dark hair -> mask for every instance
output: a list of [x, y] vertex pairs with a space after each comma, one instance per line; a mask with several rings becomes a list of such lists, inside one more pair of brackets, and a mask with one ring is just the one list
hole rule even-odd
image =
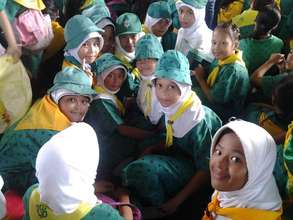
[[81, 14], [81, 9], [80, 9], [84, 4], [86, 0], [68, 0], [70, 1], [66, 1], [65, 10], [65, 21], [67, 21], [72, 17], [75, 15], [80, 14]]
[[58, 18], [59, 16], [59, 11], [55, 4], [55, 1], [53, 0], [43, 0], [44, 3], [46, 7], [42, 12], [45, 14], [49, 14], [52, 21], [53, 20], [54, 20]]
[[235, 44], [235, 48], [238, 48], [239, 44], [239, 40], [240, 34], [239, 28], [234, 24], [228, 23], [220, 23], [222, 24], [218, 24], [215, 29], [216, 31], [216, 29], [220, 29], [224, 31], [224, 32], [228, 34], [234, 43]]
[[293, 101], [292, 103], [293, 97], [293, 75], [288, 75], [279, 82], [275, 87], [273, 91], [273, 95], [274, 99], [273, 101], [273, 105], [279, 108], [282, 113], [283, 117], [292, 120], [293, 112]]
[[252, 9], [256, 10], [261, 11], [266, 7], [268, 6], [273, 7], [275, 6], [275, 4], [274, 0], [254, 0], [252, 5]]
[[214, 148], [216, 146], [224, 135], [231, 133], [235, 134], [235, 132], [231, 129], [227, 127], [228, 128], [226, 128], [221, 132], [217, 138], [216, 143], [215, 141], [215, 145]]
[[280, 21], [281, 17], [280, 11], [273, 7], [266, 6], [261, 12], [260, 10], [256, 18], [256, 22], [254, 34], [254, 37], [258, 38], [257, 37], [268, 34], [273, 30], [276, 28]]
[[224, 8], [229, 7], [227, 6], [235, 1], [239, 1], [237, 0], [221, 0], [220, 3], [220, 8]]

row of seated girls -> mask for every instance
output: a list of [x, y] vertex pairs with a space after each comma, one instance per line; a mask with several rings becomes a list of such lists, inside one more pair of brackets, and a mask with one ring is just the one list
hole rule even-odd
[[[140, 208], [144, 219], [162, 218], [167, 219], [266, 219], [271, 220], [292, 219], [292, 116], [293, 56], [289, 48], [290, 30], [284, 31], [290, 22], [290, 12], [283, 14], [284, 3], [271, 0], [253, 0], [250, 5], [243, 1], [225, 1], [221, 3], [214, 30], [209, 29], [205, 21], [207, 0], [156, 1], [149, 5], [143, 23], [135, 13], [125, 11], [114, 21], [105, 2], [101, 0], [91, 1], [35, 1], [31, 4], [25, 4], [20, 0], [12, 0], [0, 4], [1, 16], [6, 13], [11, 22], [26, 7], [36, 10], [43, 10], [46, 5], [49, 14], [52, 4], [59, 8], [60, 23], [51, 44], [45, 49], [29, 55], [26, 48], [22, 50], [26, 58], [20, 58], [27, 64], [32, 59], [30, 71], [34, 82], [44, 85], [35, 97], [39, 97], [22, 118], [8, 127], [0, 139], [0, 173], [4, 181], [3, 189], [5, 197], [11, 190], [23, 198], [24, 209], [22, 214], [24, 219], [140, 219], [135, 207]], [[7, 53], [18, 59], [21, 53], [9, 31], [7, 20], [4, 26], [8, 43]], [[50, 70], [54, 80], [38, 82]], [[9, 218], [11, 214], [3, 201], [3, 215]], [[116, 199], [120, 205], [114, 207], [114, 202], [105, 201], [104, 197]], [[248, 22], [242, 22], [247, 15], [255, 16]], [[41, 62], [38, 72], [34, 65]], [[43, 55], [47, 60], [39, 60]]]

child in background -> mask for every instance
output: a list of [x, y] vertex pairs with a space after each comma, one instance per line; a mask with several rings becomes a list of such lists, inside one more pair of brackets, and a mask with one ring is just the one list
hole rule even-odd
[[165, 117], [166, 135], [166, 142], [157, 144], [149, 147], [142, 154], [149, 154], [131, 163], [124, 169], [123, 178], [123, 182], [144, 206], [153, 206], [168, 214], [175, 212], [178, 207], [190, 196], [194, 193], [196, 194], [208, 184], [209, 173], [208, 172], [208, 152], [211, 141], [211, 137], [221, 125], [221, 121], [215, 113], [208, 108], [202, 106], [200, 100], [191, 89], [191, 83], [189, 65], [187, 58], [181, 52], [174, 50], [169, 50], [163, 54], [159, 61], [155, 70], [155, 93], [160, 104], [160, 108], [163, 112]]
[[155, 35], [159, 40], [162, 44], [163, 48], [170, 48], [174, 49], [176, 41], [176, 34], [171, 32], [167, 32], [172, 23], [171, 16], [171, 10], [169, 5], [168, 2], [160, 1], [153, 3], [149, 5], [144, 23], [143, 27], [143, 31], [146, 33], [150, 33]]
[[277, 82], [271, 94], [271, 104], [259, 103], [252, 103], [249, 105], [244, 113], [244, 118], [249, 121], [254, 123], [262, 127], [273, 136], [274, 139], [277, 144], [283, 144], [285, 139], [285, 135], [287, 131], [287, 127], [293, 119], [293, 113], [292, 115], [293, 108], [292, 103], [287, 101], [293, 98], [291, 92], [293, 84], [293, 75], [292, 75], [283, 76], [283, 78]]
[[240, 40], [240, 48], [243, 52], [243, 59], [246, 65], [249, 75], [250, 75], [267, 60], [268, 60], [272, 53], [280, 53], [284, 45], [282, 40], [278, 38], [271, 34], [271, 33], [277, 26], [280, 20], [280, 13], [277, 9], [269, 7], [265, 7], [262, 11], [259, 12], [256, 18], [256, 23], [254, 31], [253, 37]]
[[64, 35], [66, 43], [64, 50], [65, 51], [64, 56], [63, 68], [73, 66], [82, 70], [87, 71], [88, 75], [92, 77], [91, 72], [91, 65], [97, 59], [102, 48], [104, 43], [103, 38], [99, 32], [102, 32], [102, 29], [98, 28], [90, 19], [83, 15], [76, 15], [66, 22], [64, 31]]
[[97, 4], [92, 7], [83, 11], [82, 14], [88, 17], [96, 24], [98, 28], [100, 28], [104, 30], [105, 31], [100, 34], [102, 35], [104, 40], [104, 44], [102, 50], [101, 49], [101, 54], [108, 53], [112, 53], [114, 54], [115, 49], [115, 45], [114, 41], [115, 37], [115, 26], [114, 22], [111, 17], [109, 10], [106, 5], [99, 5]]
[[213, 33], [212, 46], [212, 52], [216, 59], [211, 66], [211, 71], [207, 78], [202, 66], [197, 67], [194, 74], [199, 85], [194, 88], [203, 103], [212, 109], [225, 121], [232, 116], [237, 116], [243, 108], [247, 94], [249, 90], [249, 79], [246, 67], [242, 59], [242, 52], [238, 50], [239, 38], [239, 29], [234, 25], [224, 23], [216, 27]]
[[236, 16], [240, 14], [241, 14], [241, 12], [249, 7], [249, 0], [225, 0], [221, 2], [220, 9], [217, 16], [217, 24], [232, 22], [230, 21]]
[[175, 49], [180, 51], [186, 56], [191, 49], [196, 49], [201, 51], [204, 53], [210, 54], [211, 44], [212, 31], [208, 28], [205, 22], [205, 8], [207, 1], [203, 0], [198, 1], [188, 0], [180, 0], [176, 2], [176, 7], [178, 11], [180, 23], [181, 27], [178, 32], [176, 44]]
[[37, 153], [40, 148], [50, 137], [69, 126], [73, 122], [78, 122], [82, 121], [88, 109], [92, 96], [96, 94], [91, 88], [91, 82], [84, 72], [75, 68], [65, 68], [56, 75], [53, 86], [44, 97], [36, 102], [22, 119], [6, 130], [0, 142], [0, 171], [5, 183], [5, 190], [14, 190], [21, 194], [31, 185], [36, 182], [34, 174], [35, 161]]
[[139, 108], [145, 117], [150, 120], [155, 125], [159, 120], [162, 114], [158, 114], [159, 111], [158, 106], [158, 102], [156, 98], [154, 93], [152, 79], [153, 81], [155, 68], [159, 59], [160, 59], [164, 52], [162, 46], [159, 41], [153, 34], [147, 34], [139, 40], [136, 46], [135, 57], [136, 66], [139, 70], [141, 79], [137, 96], [136, 101], [137, 99], [137, 104]]
[[147, 131], [126, 125], [124, 121], [125, 107], [116, 95], [120, 89], [127, 76], [127, 68], [123, 63], [112, 54], [106, 53], [101, 56], [95, 63], [94, 73], [97, 75], [97, 84], [95, 85], [95, 89], [99, 96], [93, 101], [85, 118], [85, 121], [92, 125], [95, 130], [99, 140], [101, 155], [101, 160], [98, 173], [99, 175], [99, 179], [113, 180], [113, 170], [122, 162], [128, 158], [136, 155], [137, 150], [136, 145], [138, 140], [149, 137], [153, 134]]
[[99, 144], [94, 130], [87, 123], [76, 123], [55, 135], [47, 142], [42, 147], [37, 155], [36, 164], [36, 174], [39, 183], [30, 187], [25, 194], [23, 198], [25, 206], [25, 213], [24, 220], [57, 219], [86, 220], [100, 219], [107, 220], [118, 220], [123, 219], [115, 209], [108, 205], [104, 204], [96, 197], [95, 192], [94, 185], [99, 159]]
[[210, 155], [210, 163], [211, 181], [212, 185], [215, 190], [211, 201], [202, 220], [223, 219], [231, 219], [235, 220], [246, 219], [257, 220], [261, 219], [274, 220], [280, 220], [282, 212], [282, 202], [273, 174], [273, 170], [276, 160], [276, 145], [273, 139], [265, 130], [258, 126], [248, 122], [236, 120], [228, 123], [219, 129], [213, 138]]
[[120, 91], [117, 95], [122, 99], [126, 100], [130, 97], [136, 96], [137, 91], [139, 83], [139, 72], [133, 64], [134, 59], [135, 55], [135, 46], [140, 37], [143, 35], [141, 23], [137, 15], [130, 13], [124, 13], [118, 17], [116, 21], [115, 52], [115, 56], [128, 68], [129, 74], [127, 75], [127, 79], [123, 85]]
[[255, 25], [256, 17], [259, 11], [261, 11], [266, 7], [268, 6], [272, 8], [275, 7], [279, 9], [280, 8], [279, 1], [280, 0], [253, 0], [252, 2], [251, 0], [250, 8], [246, 10], [244, 10], [241, 14], [236, 16], [232, 18], [232, 23], [236, 25], [240, 30], [240, 37], [241, 39], [251, 37], [253, 34]]

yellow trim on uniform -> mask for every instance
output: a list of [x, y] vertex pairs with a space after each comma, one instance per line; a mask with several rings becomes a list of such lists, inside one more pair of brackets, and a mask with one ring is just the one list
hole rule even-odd
[[259, 125], [262, 127], [269, 133], [274, 137], [278, 135], [283, 132], [285, 131], [277, 125], [271, 120], [268, 118], [265, 112], [262, 112], [259, 117]]
[[49, 95], [46, 95], [35, 103], [24, 117], [18, 124], [15, 130], [41, 129], [60, 131], [63, 130], [71, 125], [71, 123], [69, 119], [61, 112], [57, 104], [53, 101], [52, 100]]
[[55, 215], [51, 209], [45, 204], [41, 202], [40, 198], [40, 194], [37, 188], [32, 191], [32, 193], [29, 202], [29, 215], [31, 220], [35, 220], [44, 218], [44, 219], [65, 220], [81, 219], [85, 217], [91, 210], [93, 207], [90, 205], [86, 203], [81, 203], [76, 210], [72, 213], [57, 215]]
[[237, 0], [239, 1], [235, 1], [229, 4], [227, 8], [220, 8], [220, 10], [218, 14], [217, 21], [218, 24], [230, 22], [232, 19], [234, 17], [240, 14], [242, 14], [241, 13], [243, 9], [244, 0]]

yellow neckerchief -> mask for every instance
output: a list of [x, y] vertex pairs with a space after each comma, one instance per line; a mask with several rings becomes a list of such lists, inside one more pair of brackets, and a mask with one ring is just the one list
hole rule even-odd
[[212, 200], [208, 205], [208, 207], [202, 219], [203, 220], [212, 220], [214, 219], [212, 215], [212, 213], [216, 214], [217, 215], [223, 216], [233, 220], [242, 220], [246, 219], [253, 220], [281, 220], [282, 210], [274, 211], [264, 210], [249, 208], [222, 208], [220, 207], [220, 203], [217, 198], [217, 194], [216, 196], [213, 196]]
[[209, 75], [207, 81], [208, 86], [211, 87], [213, 86], [220, 71], [220, 68], [224, 65], [234, 63], [236, 62], [240, 64], [241, 65], [245, 66], [245, 64], [243, 60], [242, 59], [242, 52], [240, 51], [236, 51], [236, 53], [230, 56], [223, 60], [219, 60], [218, 63], [218, 64], [212, 71]]
[[133, 67], [130, 63], [121, 52], [117, 52], [116, 50], [115, 55], [117, 57], [131, 72], [131, 74], [134, 80], [135, 78], [139, 79], [140, 77], [140, 73], [138, 69], [139, 68], [133, 68]]
[[[285, 139], [284, 148], [284, 152], [287, 149], [290, 142], [291, 141], [292, 141], [293, 124], [293, 120], [290, 125], [289, 124]], [[289, 191], [293, 190], [293, 175], [288, 168], [287, 164], [285, 162], [284, 164], [287, 171], [288, 179], [287, 184], [287, 188]], [[292, 196], [290, 192], [289, 194], [289, 200], [293, 201], [293, 194]]]
[[67, 60], [64, 59], [62, 66], [62, 70], [63, 69], [67, 67], [71, 67], [76, 68], [80, 70], [83, 70], [81, 69], [76, 65], [72, 63]]
[[40, 129], [43, 129], [59, 131], [63, 130], [71, 125], [71, 123], [67, 117], [61, 112], [57, 104], [53, 101], [51, 99], [48, 94], [42, 98], [42, 99], [37, 101], [31, 108], [21, 121], [20, 121], [15, 129], [16, 130]]
[[96, 85], [95, 90], [98, 94], [105, 94], [110, 97], [112, 101], [113, 100], [116, 106], [119, 111], [120, 114], [123, 115], [125, 114], [125, 108], [121, 101], [116, 97], [117, 96], [106, 91], [103, 87], [99, 86], [97, 86]]
[[144, 83], [146, 83], [146, 87], [144, 95], [144, 99], [146, 104], [146, 108], [144, 112], [144, 116], [147, 117], [150, 113], [152, 109], [152, 88], [153, 84], [152, 84], [151, 80], [145, 80]]
[[169, 118], [166, 125], [166, 146], [168, 147], [172, 145], [173, 143], [173, 130], [172, 125], [187, 109], [191, 107], [192, 104], [194, 103], [195, 99], [196, 96], [194, 92], [191, 92], [190, 96], [181, 104], [176, 112], [170, 117]]
[[274, 2], [276, 6], [279, 10], [281, 10], [280, 3], [281, 5], [281, 0], [274, 0]]
[[80, 7], [80, 10], [82, 10], [90, 6], [92, 6], [95, 1], [96, 0], [85, 0], [84, 4]]
[[240, 14], [243, 10], [244, 0], [236, 0], [231, 3], [225, 8], [220, 8], [218, 13], [217, 20], [218, 24], [222, 23], [226, 23], [231, 21], [233, 17], [234, 17]]
[[67, 214], [55, 215], [51, 209], [45, 204], [40, 201], [40, 194], [36, 187], [32, 192], [29, 202], [29, 216], [31, 220], [39, 220], [43, 219], [50, 220], [79, 220], [83, 218], [91, 211], [92, 207], [92, 206], [86, 203], [81, 203], [78, 207], [73, 213]]
[[265, 112], [262, 112], [259, 117], [259, 122], [258, 122], [261, 127], [262, 127], [267, 131], [274, 137], [278, 135], [283, 132], [285, 131], [277, 125], [270, 119], [268, 117]]
[[241, 14], [232, 18], [232, 23], [236, 25], [238, 26], [236, 27], [242, 28], [240, 27], [255, 25], [255, 19], [258, 13], [258, 11], [257, 10], [249, 9], [247, 10], [246, 10]]
[[150, 33], [149, 29], [148, 28], [144, 23], [142, 26], [142, 31], [146, 34]]
[[25, 7], [26, 8], [31, 9], [42, 10], [46, 8], [46, 7], [42, 0], [15, 0], [13, 1]]

